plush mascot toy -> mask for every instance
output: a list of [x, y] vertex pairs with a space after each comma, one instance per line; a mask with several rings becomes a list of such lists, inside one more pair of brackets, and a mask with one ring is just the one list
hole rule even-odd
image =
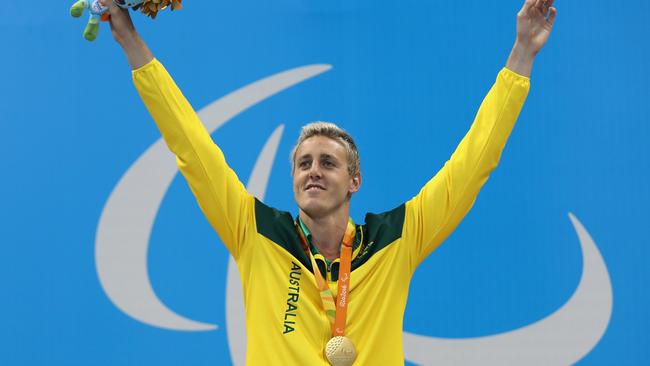
[[[96, 40], [99, 30], [99, 20], [106, 21], [109, 19], [108, 8], [103, 6], [99, 0], [79, 0], [70, 8], [70, 14], [74, 17], [80, 17], [85, 9], [89, 9], [90, 18], [83, 33], [84, 38], [90, 41]], [[170, 4], [172, 10], [182, 9], [181, 0], [113, 0], [115, 4], [125, 9], [132, 8], [136, 10], [140, 9], [140, 11], [154, 20], [159, 10], [165, 9]]]

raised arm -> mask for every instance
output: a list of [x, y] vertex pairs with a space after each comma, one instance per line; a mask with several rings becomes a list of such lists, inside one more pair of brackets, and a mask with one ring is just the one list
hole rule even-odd
[[529, 77], [534, 59], [548, 38], [557, 11], [552, 6], [552, 1], [527, 0], [517, 17], [517, 38], [505, 68], [501, 70], [495, 83], [481, 104], [471, 128], [444, 166], [422, 189], [417, 196], [405, 204], [405, 223], [402, 235], [413, 245], [409, 247], [412, 269], [451, 234], [472, 206], [481, 188], [499, 161], [503, 149], [526, 98], [529, 88]]
[[235, 174], [226, 163], [223, 153], [212, 140], [196, 113], [165, 69], [154, 57], [135, 29], [128, 12], [105, 0], [110, 10], [110, 22], [114, 38], [122, 46], [132, 70], [133, 81], [144, 103], [157, 125], [167, 145], [176, 157], [177, 163], [207, 219], [236, 259], [240, 251], [246, 229], [254, 221], [253, 216], [254, 198], [246, 190]]

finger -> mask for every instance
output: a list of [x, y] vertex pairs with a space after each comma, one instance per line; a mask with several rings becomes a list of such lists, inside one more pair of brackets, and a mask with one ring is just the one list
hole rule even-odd
[[111, 0], [99, 0], [102, 5], [108, 8], [111, 15], [111, 16], [115, 16], [121, 13], [129, 12], [127, 10], [120, 7]]
[[[108, 9], [108, 14], [112, 16], [114, 13], [114, 9], [112, 9], [116, 6], [112, 0], [99, 0], [100, 4]], [[110, 17], [109, 18], [110, 20]]]
[[554, 7], [550, 7], [549, 12], [550, 10], [549, 16], [547, 20], [550, 26], [552, 27], [554, 23], [557, 12], [557, 9]]
[[113, 2], [114, 1], [109, 0], [99, 0], [100, 4], [103, 6], [107, 8], [111, 8], [112, 6], [110, 5], [114, 5]]
[[549, 0], [543, 0], [542, 3], [541, 11], [544, 16], [546, 17], [548, 16], [548, 12], [551, 5], [551, 1]]
[[530, 7], [528, 11], [529, 16], [533, 16], [538, 15], [541, 11], [542, 13], [542, 4], [543, 0], [534, 0]]

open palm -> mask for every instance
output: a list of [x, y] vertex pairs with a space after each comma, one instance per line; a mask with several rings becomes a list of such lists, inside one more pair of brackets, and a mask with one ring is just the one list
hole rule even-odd
[[535, 54], [544, 46], [551, 32], [557, 11], [553, 4], [553, 0], [527, 0], [517, 16], [517, 41]]

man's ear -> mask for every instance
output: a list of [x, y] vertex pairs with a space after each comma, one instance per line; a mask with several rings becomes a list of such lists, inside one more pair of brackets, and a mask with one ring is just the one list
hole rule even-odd
[[355, 193], [359, 190], [362, 182], [361, 174], [359, 173], [357, 173], [351, 180], [351, 185], [349, 191], [350, 194]]

